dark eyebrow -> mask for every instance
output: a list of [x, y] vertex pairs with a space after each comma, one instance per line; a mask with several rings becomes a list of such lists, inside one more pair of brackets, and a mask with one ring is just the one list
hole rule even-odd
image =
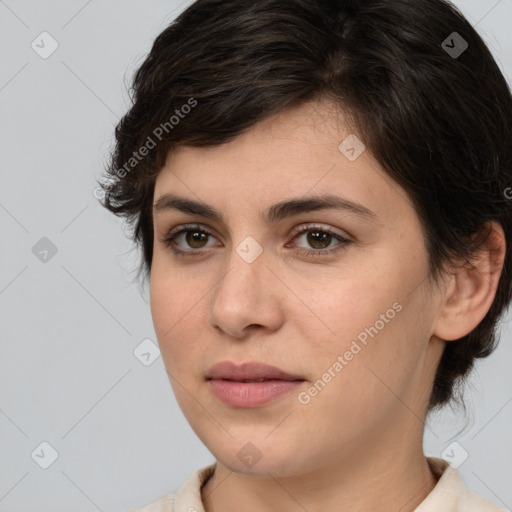
[[192, 215], [199, 215], [223, 223], [224, 221], [222, 215], [212, 207], [204, 203], [193, 200], [183, 198], [170, 194], [163, 195], [154, 203], [153, 208], [156, 213], [167, 210], [177, 210]]
[[312, 196], [288, 200], [280, 202], [270, 207], [265, 217], [268, 222], [273, 222], [294, 215], [316, 211], [330, 209], [344, 210], [364, 218], [371, 220], [376, 218], [376, 214], [363, 205], [335, 195], [327, 195], [323, 196]]
[[[303, 213], [307, 213], [320, 210], [333, 209], [344, 210], [369, 220], [375, 220], [376, 214], [363, 205], [335, 195], [327, 195], [325, 196], [312, 196], [304, 198], [299, 198], [282, 201], [271, 206], [263, 217], [266, 222], [272, 223], [285, 218]], [[156, 212], [173, 209], [189, 214], [202, 216], [219, 222], [224, 223], [223, 217], [217, 210], [203, 202], [183, 198], [169, 194], [165, 194], [156, 201], [153, 207]]]

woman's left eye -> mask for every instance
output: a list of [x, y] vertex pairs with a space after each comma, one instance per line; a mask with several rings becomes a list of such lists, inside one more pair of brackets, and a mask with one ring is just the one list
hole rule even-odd
[[301, 248], [306, 249], [307, 255], [318, 255], [335, 252], [342, 249], [351, 242], [349, 239], [345, 238], [340, 235], [335, 233], [329, 229], [316, 226], [303, 228], [293, 239], [294, 241], [301, 240], [307, 245]]

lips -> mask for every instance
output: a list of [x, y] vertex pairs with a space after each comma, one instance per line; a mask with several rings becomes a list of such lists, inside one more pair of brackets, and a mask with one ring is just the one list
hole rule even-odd
[[228, 360], [215, 365], [208, 371], [207, 378], [209, 388], [215, 397], [228, 406], [239, 408], [252, 408], [261, 407], [299, 388], [305, 380], [297, 375], [291, 374], [275, 367], [259, 363], [245, 363], [238, 366]]
[[260, 363], [250, 362], [238, 365], [229, 361], [225, 361], [216, 364], [207, 372], [207, 379], [221, 379], [242, 382], [260, 382], [268, 380], [284, 380], [289, 381], [300, 380], [304, 380], [301, 376], [290, 374], [276, 367]]

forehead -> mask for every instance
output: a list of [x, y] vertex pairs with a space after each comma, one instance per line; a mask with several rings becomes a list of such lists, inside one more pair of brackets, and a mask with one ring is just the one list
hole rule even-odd
[[255, 208], [262, 210], [272, 203], [295, 197], [311, 195], [339, 194], [348, 199], [364, 204], [381, 215], [388, 215], [398, 208], [411, 208], [410, 202], [402, 188], [386, 173], [346, 122], [340, 109], [326, 101], [315, 101], [286, 109], [257, 123], [228, 143], [212, 147], [176, 146], [169, 154], [165, 165], [158, 175], [155, 185], [155, 202], [165, 193], [171, 193], [213, 204], [219, 209], [227, 210], [248, 211]]

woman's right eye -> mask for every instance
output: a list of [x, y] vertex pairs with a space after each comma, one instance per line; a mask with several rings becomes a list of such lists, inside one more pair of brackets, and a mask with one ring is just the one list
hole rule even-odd
[[212, 243], [215, 239], [211, 233], [202, 227], [198, 226], [185, 226], [180, 229], [174, 229], [167, 235], [163, 241], [166, 246], [170, 248], [173, 253], [178, 254], [191, 254], [203, 249], [217, 244]]

